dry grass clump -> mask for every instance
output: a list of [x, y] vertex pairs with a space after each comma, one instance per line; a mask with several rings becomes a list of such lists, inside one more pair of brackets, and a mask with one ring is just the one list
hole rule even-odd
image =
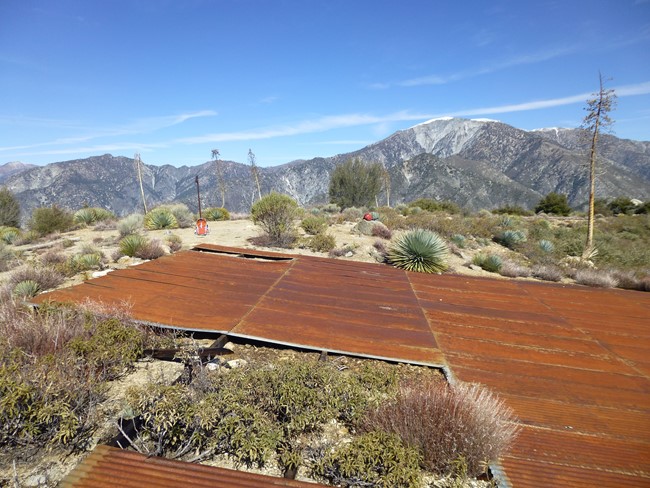
[[500, 399], [480, 385], [461, 383], [451, 386], [438, 382], [409, 383], [401, 387], [396, 398], [370, 411], [362, 423], [362, 429], [366, 431], [377, 430], [395, 434], [408, 446], [416, 447], [423, 456], [422, 464], [427, 469], [440, 474], [452, 472], [456, 462], [462, 458], [467, 464], [469, 476], [476, 476], [486, 471], [487, 463], [497, 459], [512, 444], [518, 429], [513, 413]]
[[27, 264], [15, 269], [10, 275], [7, 282], [13, 289], [18, 283], [25, 281], [32, 281], [38, 284], [41, 291], [55, 288], [64, 282], [64, 275], [56, 270], [48, 266], [32, 265]]
[[650, 275], [646, 270], [645, 275], [642, 271], [640, 275], [632, 271], [624, 271], [616, 270], [612, 272], [612, 276], [618, 281], [618, 288], [641, 291], [650, 291]]
[[536, 278], [546, 281], [557, 282], [561, 281], [564, 275], [562, 271], [559, 267], [552, 265], [537, 265], [532, 268], [532, 275]]
[[592, 287], [607, 288], [615, 288], [618, 284], [618, 280], [609, 272], [601, 270], [591, 269], [585, 269], [578, 269], [574, 277], [576, 283]]
[[514, 278], [517, 277], [531, 277], [531, 269], [527, 267], [511, 261], [504, 261], [499, 272], [502, 276]]
[[379, 225], [375, 225], [372, 229], [371, 234], [372, 236], [382, 238], [380, 239], [390, 240], [392, 237], [392, 231], [387, 227]]

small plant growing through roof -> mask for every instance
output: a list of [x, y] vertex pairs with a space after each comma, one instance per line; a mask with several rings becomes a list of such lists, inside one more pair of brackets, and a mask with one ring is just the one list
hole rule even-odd
[[442, 272], [447, 269], [447, 261], [449, 253], [448, 247], [441, 236], [431, 231], [420, 229], [416, 229], [404, 233], [397, 237], [394, 243], [389, 249], [387, 256], [387, 261], [394, 266], [409, 271], [414, 271], [426, 273], [433, 273]]

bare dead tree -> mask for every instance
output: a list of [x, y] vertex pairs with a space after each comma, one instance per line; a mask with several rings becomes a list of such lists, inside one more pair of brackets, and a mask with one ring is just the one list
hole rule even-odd
[[605, 83], [610, 80], [604, 80], [602, 75], [599, 71], [599, 91], [593, 94], [592, 98], [587, 100], [585, 109], [588, 113], [583, 120], [582, 128], [589, 132], [591, 140], [589, 167], [590, 183], [587, 238], [583, 255], [583, 259], [588, 259], [594, 255], [595, 249], [593, 241], [594, 227], [594, 220], [595, 190], [596, 176], [597, 148], [600, 131], [606, 131], [611, 128], [613, 121], [609, 116], [610, 112], [615, 109], [616, 101], [616, 95], [614, 89], [605, 89]]
[[249, 147], [248, 156], [248, 161], [250, 165], [250, 169], [254, 184], [256, 185], [258, 194], [258, 198], [260, 199], [262, 198], [261, 193], [261, 188], [259, 178], [259, 169], [256, 164], [256, 159], [255, 155]]
[[139, 153], [136, 153], [134, 157], [134, 161], [139, 182], [144, 211], [145, 214], [147, 214], [147, 209], [144, 191], [143, 187], [142, 174], [141, 166], [142, 164], [141, 158]]
[[390, 207], [391, 180], [390, 175], [384, 163], [382, 163], [382, 180], [383, 184], [386, 194], [386, 207]]
[[224, 174], [223, 163], [220, 159], [220, 153], [218, 149], [211, 149], [212, 157], [215, 162], [215, 165], [217, 177], [218, 188], [221, 195], [221, 207], [224, 208], [225, 206], [225, 183]]

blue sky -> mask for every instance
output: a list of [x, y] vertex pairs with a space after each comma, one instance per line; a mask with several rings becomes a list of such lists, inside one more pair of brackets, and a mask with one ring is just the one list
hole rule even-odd
[[0, 164], [13, 161], [41, 164], [109, 153], [131, 157], [138, 151], [146, 164], [196, 165], [211, 159], [211, 149], [219, 149], [222, 159], [246, 162], [249, 147], [262, 167], [296, 160], [349, 152], [428, 119], [444, 115], [496, 119], [523, 129], [580, 126], [586, 97], [597, 88], [599, 69], [619, 94], [614, 130], [619, 137], [650, 141], [650, 0], [448, 1], [436, 0], [0, 0]]

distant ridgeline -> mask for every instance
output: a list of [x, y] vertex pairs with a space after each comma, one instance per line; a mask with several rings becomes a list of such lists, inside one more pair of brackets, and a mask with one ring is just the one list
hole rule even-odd
[[[291, 196], [304, 206], [326, 203], [330, 173], [335, 166], [353, 157], [384, 164], [390, 175], [391, 187], [390, 201], [392, 205], [424, 197], [452, 201], [471, 210], [490, 209], [512, 204], [531, 209], [544, 196], [551, 192], [567, 194], [570, 205], [576, 208], [584, 207], [588, 199], [587, 150], [590, 142], [579, 129], [543, 129], [528, 132], [496, 121], [443, 118], [432, 120], [401, 131], [357, 151], [332, 157], [295, 161], [277, 167], [258, 168], [262, 194], [274, 190]], [[133, 159], [107, 155], [37, 166], [11, 163], [0, 166], [0, 184], [5, 185], [16, 194], [26, 215], [34, 208], [54, 204], [74, 210], [86, 205], [106, 208], [122, 216], [142, 209], [140, 190]], [[650, 201], [650, 143], [620, 139], [610, 135], [601, 135], [597, 198], [610, 198], [622, 196]], [[193, 167], [143, 165], [143, 185], [149, 207], [174, 201], [186, 203], [193, 211], [197, 209], [195, 176], [200, 175], [202, 206], [222, 206], [213, 160]], [[226, 208], [233, 212], [248, 212], [257, 191], [249, 165], [223, 160]], [[386, 194], [378, 195], [380, 205], [386, 202]]]

